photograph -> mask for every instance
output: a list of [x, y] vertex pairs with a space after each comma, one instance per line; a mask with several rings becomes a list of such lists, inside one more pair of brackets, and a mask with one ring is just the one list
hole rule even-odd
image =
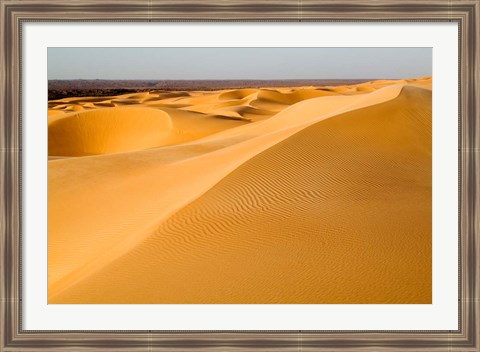
[[48, 304], [432, 304], [432, 47], [48, 47], [48, 55], [48, 181]]

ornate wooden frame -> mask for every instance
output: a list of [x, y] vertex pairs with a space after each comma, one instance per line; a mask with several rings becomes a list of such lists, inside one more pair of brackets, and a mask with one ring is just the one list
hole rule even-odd
[[[141, 1], [127, 0], [110, 1], [106, 0], [0, 0], [1, 27], [0, 32], [0, 190], [0, 251], [1, 255], [0, 276], [0, 351], [120, 351], [211, 351], [276, 350], [280, 351], [383, 350], [424, 351], [480, 351], [479, 303], [479, 205], [479, 153], [480, 67], [479, 63], [480, 0], [237, 0], [233, 1], [213, 0], [145, 0]], [[22, 241], [22, 187], [21, 183], [22, 145], [21, 73], [22, 50], [22, 24], [31, 21], [132, 21], [137, 22], [160, 21], [290, 21], [319, 21], [456, 22], [459, 29], [459, 161], [459, 276], [459, 329], [444, 331], [191, 331], [31, 331], [22, 329], [21, 253]]]

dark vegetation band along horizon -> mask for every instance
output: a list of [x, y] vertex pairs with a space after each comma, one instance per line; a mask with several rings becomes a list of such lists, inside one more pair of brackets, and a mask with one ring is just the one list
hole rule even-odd
[[274, 87], [326, 86], [345, 85], [357, 84], [374, 80], [375, 78], [367, 79], [288, 79], [266, 80], [160, 80], [114, 80], [94, 79], [48, 80], [48, 100], [54, 100], [72, 97], [99, 96], [109, 96], [140, 92], [160, 90], [164, 91], [177, 90], [193, 91], [194, 90], [211, 90], [230, 89], [249, 88]]

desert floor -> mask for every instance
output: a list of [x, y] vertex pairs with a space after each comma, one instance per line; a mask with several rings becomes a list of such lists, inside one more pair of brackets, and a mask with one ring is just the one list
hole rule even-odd
[[431, 76], [418, 79], [374, 81], [350, 86], [233, 89], [216, 91], [157, 91], [109, 97], [67, 98], [49, 102], [48, 127], [48, 303], [432, 303], [432, 235], [431, 231], [432, 135]]

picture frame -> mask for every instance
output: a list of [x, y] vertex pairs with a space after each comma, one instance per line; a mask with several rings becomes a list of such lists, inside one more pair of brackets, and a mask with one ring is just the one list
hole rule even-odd
[[[0, 273], [0, 351], [63, 351], [79, 349], [90, 351], [209, 351], [216, 350], [229, 351], [322, 351], [369, 350], [374, 349], [414, 351], [480, 351], [479, 271], [478, 256], [480, 243], [478, 218], [479, 194], [479, 112], [480, 100], [478, 75], [480, 59], [479, 32], [480, 0], [437, 0], [401, 1], [389, 0], [375, 1], [363, 0], [349, 1], [297, 0], [260, 1], [238, 0], [230, 3], [219, 0], [191, 0], [187, 4], [179, 0], [165, 1], [156, 0], [140, 1], [122, 0], [114, 3], [83, 0], [73, 2], [40, 0], [36, 1], [0, 0], [1, 32], [0, 78], [1, 82], [0, 109], [1, 136], [0, 141], [0, 184], [2, 188], [0, 206], [0, 247], [2, 263]], [[459, 30], [459, 117], [459, 231], [458, 235], [459, 247], [459, 330], [411, 331], [337, 331], [313, 331], [297, 330], [265, 331], [244, 330], [240, 331], [217, 330], [213, 331], [162, 331], [146, 330], [124, 331], [35, 331], [22, 329], [22, 73], [22, 24], [29, 22], [153, 22], [157, 21], [192, 22], [238, 21], [249, 22], [455, 22]]]

